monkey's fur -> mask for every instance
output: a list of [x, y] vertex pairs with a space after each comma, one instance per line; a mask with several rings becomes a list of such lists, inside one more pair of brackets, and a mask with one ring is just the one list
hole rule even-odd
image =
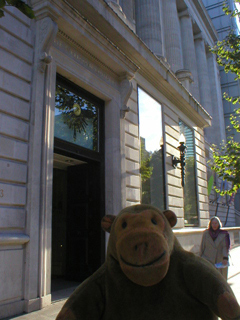
[[240, 319], [240, 308], [230, 287], [219, 272], [207, 261], [183, 249], [174, 235], [171, 228], [176, 224], [177, 219], [175, 214], [169, 210], [162, 212], [156, 208], [148, 205], [136, 205], [124, 209], [116, 216], [105, 216], [102, 220], [102, 226], [105, 231], [110, 232], [106, 262], [91, 276], [80, 285], [65, 303], [56, 320], [142, 320], [215, 320], [219, 315], [223, 320]]

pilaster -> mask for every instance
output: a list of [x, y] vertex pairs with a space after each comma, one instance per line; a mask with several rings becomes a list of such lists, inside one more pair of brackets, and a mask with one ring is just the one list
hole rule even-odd
[[25, 262], [25, 280], [24, 289], [25, 311], [29, 312], [41, 308], [46, 302], [41, 302], [42, 300], [51, 301], [49, 297], [50, 291], [50, 285], [47, 289], [47, 276], [49, 276], [49, 269], [51, 265], [51, 254], [49, 250], [51, 239], [50, 231], [46, 234], [47, 230], [52, 230], [49, 227], [49, 215], [47, 219], [46, 202], [49, 195], [45, 188], [49, 178], [47, 170], [46, 155], [45, 151], [49, 148], [49, 141], [46, 137], [46, 122], [49, 100], [52, 99], [52, 92], [46, 89], [49, 85], [49, 69], [52, 59], [50, 50], [57, 32], [57, 24], [47, 14], [47, 9], [45, 13], [42, 7], [39, 15], [36, 13], [36, 28], [35, 49], [32, 96], [30, 127], [29, 159], [28, 164], [29, 168], [28, 173], [28, 190], [27, 209], [26, 232], [30, 237], [30, 242], [26, 245]]
[[194, 37], [195, 43], [195, 48], [197, 63], [198, 76], [199, 84], [200, 97], [200, 101], [204, 108], [211, 114], [212, 112], [211, 102], [210, 87], [209, 79], [208, 75], [207, 62], [205, 45], [206, 45], [205, 41], [201, 33], [199, 33]]
[[106, 214], [117, 214], [122, 208], [126, 206], [126, 167], [125, 144], [125, 116], [129, 109], [127, 103], [131, 95], [133, 88], [132, 81], [133, 75], [126, 74], [121, 77], [119, 84], [119, 95], [108, 102], [105, 103], [105, 160], [106, 175], [105, 179], [106, 191]]
[[197, 100], [199, 101], [200, 96], [199, 96], [198, 73], [197, 68], [196, 55], [194, 43], [194, 37], [193, 32], [192, 19], [190, 15], [188, 10], [187, 9], [179, 13], [180, 24], [181, 30], [182, 48], [183, 58], [183, 63], [184, 69], [188, 70], [191, 72], [193, 79], [192, 83], [190, 85], [190, 91]]
[[116, 214], [122, 209], [121, 196], [121, 147], [120, 124], [120, 119], [121, 99], [119, 94], [119, 99], [113, 99], [105, 103], [105, 169], [105, 200], [106, 214]]
[[212, 124], [211, 128], [208, 129], [211, 130], [211, 139], [209, 136], [209, 142], [211, 143], [220, 144], [224, 139], [226, 142], [225, 125], [223, 107], [222, 96], [220, 84], [220, 81], [218, 73], [218, 68], [216, 63], [216, 59], [215, 55], [208, 51], [207, 55], [207, 59], [209, 79], [211, 89], [212, 105]]
[[[195, 36], [195, 46], [197, 62], [198, 77], [199, 85], [200, 101], [203, 106], [208, 112], [212, 117], [213, 112], [212, 107], [211, 93], [210, 88], [210, 84], [208, 72], [207, 58], [206, 56], [205, 41], [201, 33], [200, 33]], [[205, 135], [208, 141], [211, 139], [211, 129], [206, 127], [205, 131]]]
[[125, 116], [127, 111], [128, 113], [130, 109], [127, 105], [127, 103], [130, 97], [133, 90], [133, 85], [131, 81], [133, 77], [132, 75], [126, 75], [122, 80], [120, 84], [121, 105], [120, 116], [120, 126], [121, 148], [121, 170], [122, 174], [121, 181], [121, 201], [122, 207], [123, 209], [126, 205], [126, 184], [127, 186], [126, 179], [126, 157], [125, 136]]

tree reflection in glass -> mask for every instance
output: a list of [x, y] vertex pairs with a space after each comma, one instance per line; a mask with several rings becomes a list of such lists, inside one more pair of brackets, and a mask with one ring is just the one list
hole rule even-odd
[[98, 151], [98, 108], [91, 102], [85, 99], [79, 95], [71, 91], [59, 84], [56, 85], [55, 103], [55, 137], [59, 138], [66, 141], [73, 143], [91, 150]]

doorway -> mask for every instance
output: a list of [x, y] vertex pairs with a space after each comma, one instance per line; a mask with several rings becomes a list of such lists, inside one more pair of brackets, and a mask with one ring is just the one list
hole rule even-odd
[[98, 269], [102, 263], [104, 253], [103, 251], [101, 226], [101, 176], [100, 163], [87, 160], [81, 160], [67, 156], [55, 153], [54, 158], [53, 181], [52, 221], [52, 301], [60, 300], [69, 296], [80, 283]]
[[101, 219], [104, 214], [104, 116], [104, 102], [57, 73], [55, 99], [54, 145], [53, 184], [52, 213], [52, 275], [51, 288], [53, 301], [68, 296], [73, 289], [100, 267], [105, 257], [105, 237], [101, 227]]

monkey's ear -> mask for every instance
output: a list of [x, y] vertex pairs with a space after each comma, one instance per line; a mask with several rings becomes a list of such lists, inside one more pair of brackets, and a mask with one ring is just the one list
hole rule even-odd
[[169, 210], [165, 210], [164, 212], [163, 210], [163, 213], [167, 219], [171, 227], [174, 227], [175, 226], [177, 222], [177, 218], [175, 213], [173, 211]]
[[102, 218], [101, 222], [101, 226], [104, 231], [110, 233], [111, 229], [111, 227], [116, 217], [115, 215], [106, 215]]

